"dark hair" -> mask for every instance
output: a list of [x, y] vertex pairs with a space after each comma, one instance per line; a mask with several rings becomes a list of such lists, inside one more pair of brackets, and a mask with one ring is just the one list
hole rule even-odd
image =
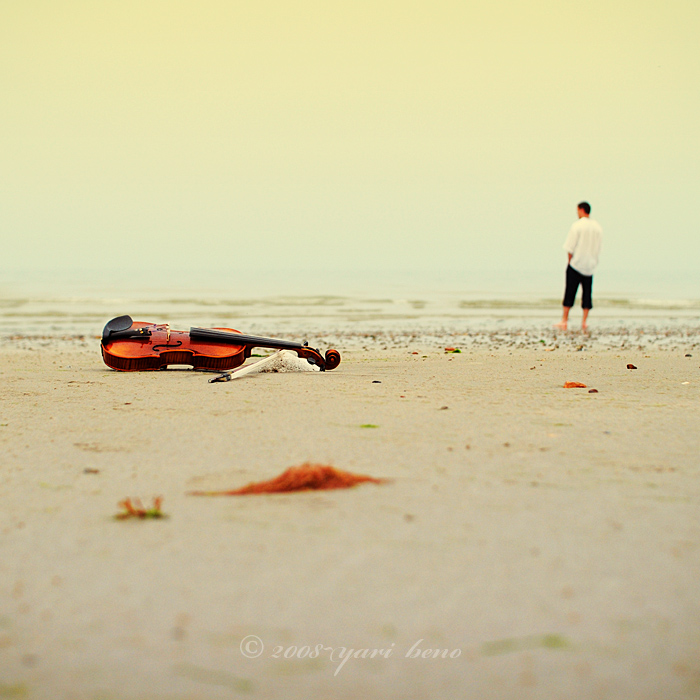
[[591, 210], [591, 207], [589, 203], [585, 201], [578, 203], [578, 208], [583, 210], [587, 215], [589, 215]]

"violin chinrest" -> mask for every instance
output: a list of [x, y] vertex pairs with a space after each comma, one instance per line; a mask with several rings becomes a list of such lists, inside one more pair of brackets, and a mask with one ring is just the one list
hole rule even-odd
[[111, 334], [127, 330], [131, 328], [133, 324], [132, 318], [128, 315], [123, 315], [108, 321], [103, 330], [103, 340], [107, 340]]

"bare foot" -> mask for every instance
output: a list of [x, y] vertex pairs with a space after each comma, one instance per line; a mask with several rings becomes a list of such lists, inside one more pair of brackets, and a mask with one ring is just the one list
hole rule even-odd
[[588, 325], [586, 324], [582, 324], [581, 326], [581, 330], [583, 333], [587, 333], [588, 331]]
[[563, 321], [553, 325], [553, 327], [562, 330], [567, 330], [567, 322], [563, 322]]

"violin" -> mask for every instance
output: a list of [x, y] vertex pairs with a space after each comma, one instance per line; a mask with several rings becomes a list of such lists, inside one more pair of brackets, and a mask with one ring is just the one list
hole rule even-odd
[[134, 322], [130, 316], [126, 315], [111, 319], [104, 327], [101, 343], [103, 362], [113, 369], [123, 371], [165, 370], [169, 365], [190, 365], [196, 370], [223, 371], [236, 368], [249, 358], [253, 347], [291, 350], [322, 371], [335, 369], [341, 360], [338, 350], [330, 349], [324, 355], [307, 344], [262, 337], [244, 335], [232, 328], [190, 328], [189, 332], [170, 329], [169, 325], [144, 322]]

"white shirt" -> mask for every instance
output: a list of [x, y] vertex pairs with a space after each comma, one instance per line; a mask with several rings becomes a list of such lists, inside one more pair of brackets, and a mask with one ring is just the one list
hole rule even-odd
[[565, 241], [564, 250], [572, 255], [570, 266], [581, 274], [587, 276], [591, 276], [597, 266], [602, 242], [602, 229], [598, 222], [588, 217], [581, 217], [572, 226]]

